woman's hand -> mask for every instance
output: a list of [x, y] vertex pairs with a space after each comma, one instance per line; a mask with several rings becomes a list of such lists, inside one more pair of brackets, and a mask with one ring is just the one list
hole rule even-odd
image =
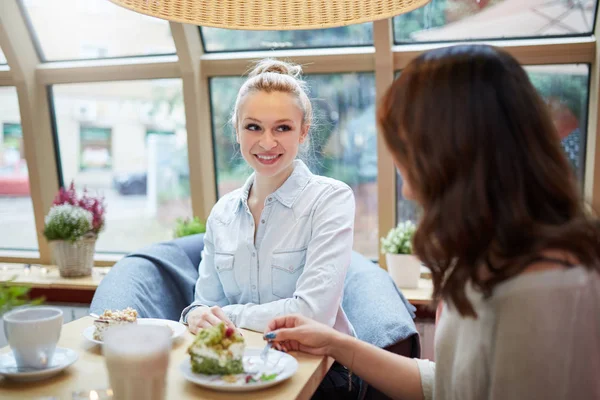
[[229, 319], [221, 308], [217, 306], [209, 307], [205, 306], [201, 306], [190, 311], [187, 317], [188, 327], [191, 333], [196, 334], [199, 329], [215, 326], [223, 322], [224, 322], [227, 327], [235, 328], [234, 324]]
[[337, 337], [340, 333], [325, 325], [300, 315], [288, 315], [288, 316], [276, 318], [269, 323], [265, 332], [264, 339], [274, 342], [274, 347], [280, 350], [289, 351], [300, 351], [315, 355], [332, 355], [333, 348]]

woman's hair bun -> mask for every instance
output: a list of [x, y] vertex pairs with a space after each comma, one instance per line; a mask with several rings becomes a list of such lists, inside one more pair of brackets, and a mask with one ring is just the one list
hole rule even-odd
[[249, 74], [250, 78], [266, 73], [273, 73], [285, 75], [288, 75], [294, 78], [299, 78], [302, 73], [302, 67], [299, 65], [286, 62], [274, 59], [263, 59], [257, 63], [253, 69]]

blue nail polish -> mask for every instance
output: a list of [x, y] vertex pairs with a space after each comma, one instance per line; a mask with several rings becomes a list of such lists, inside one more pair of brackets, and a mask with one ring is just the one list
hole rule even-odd
[[264, 338], [268, 340], [272, 340], [276, 338], [276, 333], [274, 332], [270, 332], [266, 334], [265, 333]]

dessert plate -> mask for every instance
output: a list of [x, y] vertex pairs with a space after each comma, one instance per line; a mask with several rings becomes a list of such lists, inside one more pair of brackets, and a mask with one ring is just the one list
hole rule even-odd
[[[180, 338], [186, 332], [187, 328], [186, 326], [176, 321], [168, 320], [164, 319], [146, 318], [137, 318], [137, 324], [144, 325], [161, 325], [166, 326], [170, 328], [172, 332], [172, 340], [174, 341]], [[96, 328], [92, 325], [83, 330], [83, 336], [89, 341], [98, 344], [103, 344], [103, 341], [98, 340], [94, 339], [93, 335]]]
[[212, 375], [196, 374], [191, 369], [190, 357], [188, 355], [180, 365], [180, 369], [185, 379], [200, 386], [215, 390], [235, 392], [250, 391], [261, 389], [273, 386], [282, 382], [292, 377], [298, 368], [298, 363], [296, 359], [289, 354], [274, 350], [269, 350], [265, 363], [260, 356], [263, 348], [246, 348], [244, 352], [243, 363], [246, 374], [230, 375]]

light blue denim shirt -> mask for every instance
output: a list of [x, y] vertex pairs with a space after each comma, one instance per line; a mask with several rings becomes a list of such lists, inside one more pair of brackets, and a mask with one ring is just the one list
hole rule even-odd
[[249, 178], [243, 187], [223, 196], [213, 208], [207, 222], [204, 248], [195, 290], [195, 301], [183, 311], [182, 317], [196, 305], [220, 306], [236, 326], [262, 332], [273, 317], [298, 313], [314, 319], [345, 333], [352, 335], [354, 331], [341, 306], [345, 278], [352, 252], [355, 205], [353, 191], [345, 184], [336, 180], [312, 174], [302, 161], [295, 160], [293, 173], [276, 192], [266, 198], [254, 241], [255, 225], [247, 201], [254, 175]]

